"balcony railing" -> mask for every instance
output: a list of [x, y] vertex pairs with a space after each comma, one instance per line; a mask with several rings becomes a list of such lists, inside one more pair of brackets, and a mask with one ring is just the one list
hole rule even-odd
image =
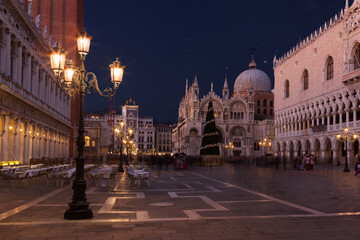
[[346, 85], [354, 83], [360, 81], [360, 68], [356, 70], [355, 70], [348, 74], [344, 75], [343, 76], [342, 81], [344, 85]]

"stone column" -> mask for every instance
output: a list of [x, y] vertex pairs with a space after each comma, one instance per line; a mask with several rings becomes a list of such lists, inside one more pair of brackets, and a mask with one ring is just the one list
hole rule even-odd
[[346, 125], [348, 128], [349, 124], [349, 113], [350, 109], [346, 109], [345, 112], [346, 110]]
[[14, 133], [14, 147], [13, 151], [15, 159], [13, 160], [20, 161], [20, 154], [21, 134], [20, 130], [21, 126], [21, 120], [19, 117], [16, 121], [16, 125]]
[[9, 77], [11, 74], [11, 33], [9, 29], [6, 29], [5, 32], [5, 40], [6, 44], [4, 53], [5, 57], [4, 62], [5, 72]]
[[30, 124], [29, 120], [26, 124], [26, 129], [24, 135], [24, 151], [23, 164], [27, 164], [26, 165], [30, 163], [30, 159], [29, 150], [31, 134], [30, 133]]
[[324, 164], [327, 164], [326, 153], [327, 151], [323, 149], [321, 149], [321, 157], [320, 162]]
[[2, 154], [1, 152], [2, 160], [4, 161], [8, 161], [9, 159], [9, 124], [9, 115], [5, 115], [4, 118], [4, 129], [2, 137], [2, 143], [1, 141], [2, 147], [1, 145]]
[[33, 128], [34, 132], [33, 137], [32, 152], [32, 158], [38, 158], [38, 153], [37, 149], [38, 139], [39, 139], [41, 138], [38, 138], [42, 136], [38, 136], [37, 132], [38, 128], [35, 124], [34, 126], [34, 130]]
[[30, 92], [31, 86], [30, 87], [31, 83], [31, 58], [29, 53], [27, 53], [26, 56], [26, 63], [27, 63], [25, 72], [26, 78], [25, 84], [24, 85], [26, 90]]
[[282, 149], [280, 152], [281, 161], [280, 159], [281, 162], [284, 161], [285, 153]]
[[16, 44], [18, 49], [17, 54], [18, 52], [17, 57], [16, 62], [17, 60], [16, 69], [16, 79], [15, 81], [19, 84], [21, 85], [22, 71], [22, 50], [21, 43], [19, 42]]
[[333, 165], [337, 165], [338, 157], [338, 149], [333, 149], [335, 148], [332, 149], [333, 153]]
[[287, 158], [286, 160], [289, 164], [291, 160], [291, 153], [290, 148], [287, 153]]
[[353, 112], [353, 118], [354, 126], [356, 126], [355, 123], [357, 121], [356, 116], [356, 111], [357, 113], [356, 108], [357, 107], [354, 107], [352, 108]]

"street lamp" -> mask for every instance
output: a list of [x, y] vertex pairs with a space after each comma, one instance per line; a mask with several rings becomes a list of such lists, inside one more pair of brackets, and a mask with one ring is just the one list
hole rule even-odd
[[259, 141], [259, 145], [260, 147], [264, 147], [265, 151], [265, 156], [267, 153], [267, 149], [271, 147], [272, 145], [272, 143], [270, 139], [266, 138], [265, 138], [261, 141]]
[[124, 170], [122, 166], [123, 163], [122, 158], [122, 151], [123, 139], [124, 133], [123, 129], [124, 125], [124, 123], [121, 119], [120, 125], [120, 129], [116, 128], [115, 131], [118, 137], [118, 149], [120, 146], [120, 159], [119, 163], [118, 172], [124, 172]]
[[85, 92], [90, 93], [91, 88], [101, 96], [108, 97], [114, 96], [122, 80], [124, 69], [125, 67], [120, 65], [118, 60], [114, 61], [112, 65], [110, 65], [111, 75], [111, 80], [114, 84], [113, 89], [109, 87], [102, 91], [98, 88], [98, 82], [95, 74], [91, 72], [86, 72], [84, 65], [85, 58], [89, 51], [91, 38], [85, 31], [77, 35], [77, 46], [81, 61], [81, 65], [78, 70], [70, 60], [65, 66], [66, 54], [63, 49], [56, 47], [53, 50], [52, 54], [50, 56], [51, 68], [54, 72], [60, 87], [69, 93], [70, 96], [78, 94], [80, 98], [78, 138], [77, 139], [78, 155], [76, 159], [76, 177], [73, 183], [73, 196], [71, 201], [68, 205], [69, 207], [64, 214], [64, 218], [69, 220], [76, 219], [88, 219], [93, 217], [93, 213], [86, 198], [85, 189], [86, 191], [86, 182], [84, 176], [84, 164], [85, 158], [83, 154], [85, 142], [84, 135], [84, 102]]
[[350, 133], [349, 135], [349, 128], [347, 127], [344, 128], [344, 132], [343, 136], [340, 132], [336, 135], [338, 141], [343, 142], [344, 142], [345, 148], [345, 153], [346, 151], [345, 158], [345, 166], [343, 172], [350, 172], [350, 170], [348, 164], [348, 155], [347, 157], [348, 142], [352, 143], [358, 139], [358, 135], [355, 133], [351, 135]]
[[[230, 142], [226, 145], [225, 144], [225, 148], [228, 150], [231, 149], [229, 150], [234, 149], [234, 144], [233, 146], [232, 142]], [[228, 151], [227, 152], [228, 154]]]
[[[132, 148], [134, 144], [135, 147], [134, 139], [133, 141], [133, 136], [132, 136], [134, 131], [132, 129], [128, 129], [127, 133], [124, 140], [122, 140], [122, 143], [125, 144], [126, 148], [127, 158], [127, 164], [129, 160], [129, 153], [130, 151], [130, 156], [131, 157], [131, 154]], [[130, 158], [130, 160], [132, 159]]]

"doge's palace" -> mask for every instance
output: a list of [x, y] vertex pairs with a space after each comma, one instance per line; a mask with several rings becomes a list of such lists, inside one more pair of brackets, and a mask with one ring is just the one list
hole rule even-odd
[[348, 0], [345, 0], [345, 8], [324, 24], [313, 32], [305, 39], [301, 41], [283, 56], [279, 58], [274, 57], [275, 91], [275, 116], [276, 142], [274, 146], [275, 154], [289, 160], [302, 154], [313, 154], [320, 162], [337, 164], [338, 160], [344, 164], [346, 153], [352, 162], [359, 151], [359, 142], [350, 143], [347, 154], [344, 149], [344, 144], [337, 140], [336, 134], [343, 131], [345, 127], [349, 128], [351, 133], [360, 133], [360, 111], [359, 107], [360, 85], [360, 1], [356, 0], [350, 7]]
[[40, 16], [35, 19], [31, 17], [31, 11], [21, 0], [0, 0], [0, 118], [0, 161], [19, 161], [23, 164], [28, 164], [31, 158], [60, 158], [68, 156], [69, 135], [72, 128], [70, 124], [70, 96], [58, 87], [53, 73], [50, 68], [48, 55], [51, 49], [51, 40], [47, 34], [47, 28], [40, 29]]

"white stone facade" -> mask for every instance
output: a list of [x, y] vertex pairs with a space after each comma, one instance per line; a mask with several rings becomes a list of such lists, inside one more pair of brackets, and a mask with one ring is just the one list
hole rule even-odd
[[349, 144], [348, 152], [344, 153], [344, 145], [336, 139], [336, 134], [343, 131], [345, 126], [349, 127], [351, 133], [360, 132], [360, 111], [359, 107], [360, 91], [360, 70], [359, 66], [360, 56], [360, 1], [356, 0], [349, 8], [347, 0], [345, 9], [321, 27], [279, 59], [275, 57], [274, 62], [275, 86], [275, 117], [276, 139], [274, 146], [275, 154], [289, 160], [301, 154], [313, 154], [322, 162], [335, 164], [339, 161], [344, 162], [346, 153], [353, 162], [355, 157], [359, 152], [359, 142]]
[[46, 42], [36, 25], [24, 10], [20, 2], [16, 0], [0, 0], [0, 129], [1, 133], [0, 144], [0, 161], [16, 160], [23, 164], [28, 164], [31, 158], [61, 158], [69, 156], [69, 135], [72, 128], [70, 124], [70, 109], [71, 101], [69, 95], [57, 86], [55, 77], [50, 68], [48, 56], [51, 48]]

